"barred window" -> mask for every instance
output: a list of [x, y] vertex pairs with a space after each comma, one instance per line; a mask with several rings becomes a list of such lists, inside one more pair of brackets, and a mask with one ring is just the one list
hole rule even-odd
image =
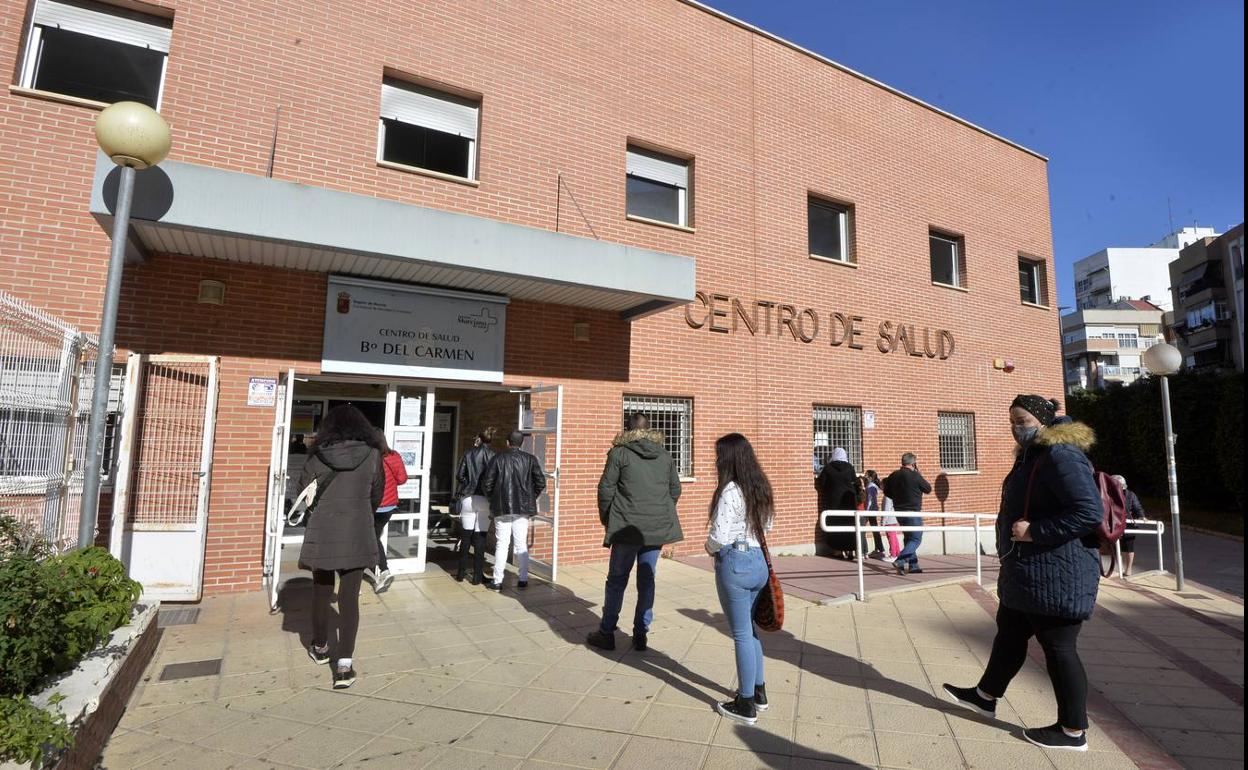
[[863, 470], [862, 420], [861, 409], [857, 407], [821, 405], [815, 405], [813, 411], [814, 456], [818, 458], [820, 468], [830, 460], [833, 449], [837, 447], [844, 448], [856, 471]]
[[977, 469], [976, 459], [974, 413], [940, 412], [938, 416], [938, 425], [940, 460], [941, 469], [945, 471], [973, 471]]
[[665, 448], [673, 455], [680, 477], [692, 477], [692, 424], [693, 402], [692, 398], [646, 396], [642, 395], [625, 395], [623, 399], [623, 422], [626, 426], [630, 415], [641, 414], [648, 418], [651, 429], [659, 431], [663, 434]]

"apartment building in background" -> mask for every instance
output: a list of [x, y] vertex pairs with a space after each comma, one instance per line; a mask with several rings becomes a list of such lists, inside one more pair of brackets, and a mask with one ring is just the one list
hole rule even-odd
[[1142, 352], [1164, 340], [1163, 310], [1153, 303], [1143, 300], [1120, 300], [1109, 307], [1078, 310], [1061, 317], [1062, 343], [1066, 391], [1089, 390], [1102, 390], [1114, 384], [1129, 384], [1144, 375], [1141, 360]]
[[1244, 227], [1242, 223], [1220, 236], [1202, 238], [1184, 247], [1168, 267], [1171, 282], [1174, 312], [1173, 327], [1174, 342], [1183, 354], [1186, 368], [1197, 371], [1222, 369], [1244, 371], [1244, 302], [1243, 291], [1244, 269]]
[[1185, 227], [1166, 236], [1148, 247], [1110, 247], [1075, 262], [1074, 270], [1076, 309], [1106, 308], [1123, 299], [1143, 299], [1169, 311], [1172, 305], [1168, 264], [1178, 257], [1180, 249], [1203, 238], [1218, 235], [1212, 227]]

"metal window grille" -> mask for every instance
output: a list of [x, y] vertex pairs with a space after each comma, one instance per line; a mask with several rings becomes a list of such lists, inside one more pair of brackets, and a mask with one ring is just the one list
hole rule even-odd
[[818, 457], [821, 468], [830, 460], [833, 449], [837, 447], [844, 448], [855, 469], [861, 471], [863, 466], [862, 419], [861, 409], [857, 407], [816, 405], [813, 410], [814, 455]]
[[674, 458], [679, 474], [683, 477], [692, 477], [692, 428], [693, 402], [692, 398], [646, 396], [642, 395], [625, 395], [623, 401], [623, 422], [626, 427], [629, 416], [636, 414], [645, 415], [649, 420], [651, 429], [663, 433], [665, 447]]
[[943, 471], [973, 471], [977, 469], [976, 460], [974, 413], [940, 412], [938, 418], [940, 464]]

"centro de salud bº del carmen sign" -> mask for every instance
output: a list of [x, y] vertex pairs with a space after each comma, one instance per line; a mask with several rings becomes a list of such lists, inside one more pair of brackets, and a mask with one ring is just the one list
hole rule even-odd
[[824, 315], [811, 308], [800, 308], [795, 305], [765, 300], [750, 301], [725, 294], [698, 290], [693, 302], [685, 306], [684, 315], [688, 327], [719, 333], [735, 333], [742, 328], [751, 335], [790, 337], [795, 341], [810, 344], [825, 336], [828, 346], [857, 350], [867, 349], [873, 335], [875, 349], [882, 353], [903, 352], [911, 356], [945, 360], [953, 355], [955, 348], [954, 335], [949, 331], [892, 320], [881, 320], [873, 327], [863, 316], [837, 311]]

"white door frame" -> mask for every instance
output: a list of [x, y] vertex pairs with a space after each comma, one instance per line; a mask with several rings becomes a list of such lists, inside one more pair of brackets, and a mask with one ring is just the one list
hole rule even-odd
[[[553, 485], [553, 490], [548, 486], [547, 494], [550, 501], [549, 514], [534, 516], [534, 523], [546, 523], [552, 528], [552, 551], [549, 566], [549, 580], [553, 583], [557, 582], [558, 572], [560, 488], [562, 449], [562, 427], [564, 402], [562, 385], [543, 386], [539, 384], [532, 387], [513, 390], [520, 395], [518, 423], [519, 431], [531, 435], [553, 435], [555, 443], [554, 452], [554, 469], [550, 469], [544, 458], [538, 458], [547, 477]], [[556, 396], [554, 425], [535, 425], [533, 421], [532, 395], [553, 392]], [[548, 566], [531, 558], [531, 563], [543, 567]]]
[[271, 441], [270, 469], [267, 501], [263, 577], [270, 590], [271, 611], [277, 609], [277, 595], [280, 584], [282, 541], [285, 519], [286, 486], [288, 482], [290, 431], [295, 385], [295, 370], [289, 367], [279, 380], [278, 395], [274, 410], [274, 423]]
[[[409, 482], [418, 478], [420, 485], [418, 511], [411, 513], [395, 512], [390, 520], [408, 521], [408, 534], [417, 538], [418, 547], [415, 557], [388, 558], [389, 569], [395, 575], [423, 573], [426, 569], [427, 561], [429, 518], [429, 476], [432, 452], [433, 422], [435, 413], [436, 385], [430, 384], [387, 381], [385, 429], [387, 442], [393, 447], [396, 431], [418, 431], [423, 434], [422, 443], [421, 463], [418, 472], [409, 472]], [[398, 426], [401, 392], [422, 398], [423, 417], [421, 426]], [[383, 547], [389, 547], [389, 525], [382, 534]]]

